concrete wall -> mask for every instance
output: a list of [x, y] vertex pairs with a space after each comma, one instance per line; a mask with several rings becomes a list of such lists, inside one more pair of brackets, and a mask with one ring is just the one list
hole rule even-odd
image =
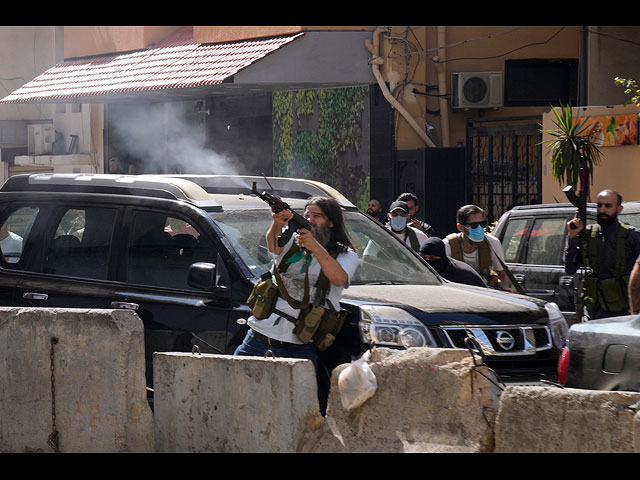
[[[111, 453], [116, 452], [153, 452], [153, 417], [146, 397], [144, 371], [144, 347], [142, 322], [135, 313], [122, 310], [58, 309], [16, 308], [0, 307], [0, 388], [0, 452], [52, 452], [48, 439], [53, 430], [52, 410], [55, 412], [55, 423], [58, 434], [58, 450], [64, 453], [83, 452]], [[51, 368], [51, 338], [57, 339], [53, 352], [53, 376]], [[52, 401], [52, 389], [55, 393], [55, 410]]]
[[313, 366], [309, 360], [242, 357], [223, 355], [180, 353], [154, 353], [154, 409], [157, 452], [279, 452], [300, 452], [306, 437], [314, 432], [322, 422], [318, 405], [316, 381]]
[[466, 350], [440, 349], [416, 349], [398, 352], [387, 349], [373, 351], [370, 363], [378, 384], [378, 391], [360, 407], [347, 411], [342, 407], [337, 380], [340, 372], [349, 365], [342, 365], [334, 371], [326, 419], [319, 415], [315, 379], [310, 361], [301, 360], [167, 353], [154, 355], [154, 400], [157, 452], [306, 452], [310, 453], [379, 452], [486, 452], [491, 450], [493, 442], [492, 422], [497, 412], [498, 396], [490, 381], [472, 369], [473, 363]]
[[59, 452], [301, 452], [305, 453], [400, 452], [526, 453], [553, 452], [640, 452], [640, 393], [592, 391], [554, 387], [509, 387], [502, 389], [488, 368], [476, 365], [466, 350], [446, 349], [374, 350], [368, 363], [377, 380], [377, 390], [364, 404], [348, 410], [343, 407], [338, 376], [350, 366], [345, 363], [334, 370], [326, 417], [320, 416], [313, 365], [305, 360], [171, 352], [154, 354], [154, 414], [145, 397], [143, 326], [135, 312], [115, 310], [12, 308], [0, 306], [0, 452], [54, 452], [48, 442], [55, 416]]
[[562, 389], [555, 387], [509, 387], [502, 395], [495, 429], [496, 441], [494, 453], [640, 453], [640, 393]]

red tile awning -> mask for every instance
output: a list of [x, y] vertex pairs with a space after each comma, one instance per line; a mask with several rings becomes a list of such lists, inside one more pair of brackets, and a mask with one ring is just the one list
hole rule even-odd
[[192, 26], [177, 31], [160, 44], [146, 50], [95, 57], [69, 60], [56, 65], [3, 98], [0, 103], [61, 103], [65, 101], [106, 101], [110, 99], [131, 98], [143, 93], [157, 92], [168, 93], [190, 89], [202, 93], [206, 88], [223, 83], [235, 74], [304, 34], [300, 33], [293, 35], [216, 44], [193, 44]]

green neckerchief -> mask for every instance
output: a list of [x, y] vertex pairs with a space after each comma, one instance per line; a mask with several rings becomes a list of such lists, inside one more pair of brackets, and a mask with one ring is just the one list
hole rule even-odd
[[[291, 264], [296, 263], [305, 257], [305, 254], [303, 250], [299, 250], [299, 251], [289, 257], [284, 263]], [[312, 259], [312, 255], [309, 251], [306, 257], [306, 262], [304, 262], [301, 268], [300, 273], [305, 273], [305, 267], [311, 263]]]

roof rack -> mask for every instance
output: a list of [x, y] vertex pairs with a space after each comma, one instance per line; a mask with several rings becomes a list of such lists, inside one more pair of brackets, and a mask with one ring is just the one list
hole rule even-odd
[[168, 198], [186, 201], [202, 207], [222, 207], [202, 187], [186, 179], [176, 178], [168, 176], [140, 175], [88, 174], [84, 173], [74, 174], [55, 174], [40, 173], [36, 174], [25, 174], [9, 177], [0, 190], [4, 192], [17, 191], [55, 191], [93, 193], [104, 193], [149, 196], [160, 198]]
[[197, 184], [209, 193], [230, 194], [243, 194], [250, 195], [255, 181], [257, 191], [267, 191], [284, 198], [298, 198], [305, 199], [317, 196], [331, 197], [344, 207], [355, 207], [355, 205], [334, 188], [324, 183], [305, 179], [239, 175], [212, 175], [183, 174], [179, 175], [166, 175], [167, 177], [185, 179]]

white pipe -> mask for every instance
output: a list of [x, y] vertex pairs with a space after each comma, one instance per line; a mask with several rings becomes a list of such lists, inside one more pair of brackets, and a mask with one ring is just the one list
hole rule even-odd
[[436, 67], [438, 79], [439, 108], [440, 112], [442, 143], [443, 147], [450, 147], [449, 106], [446, 95], [447, 91], [447, 80], [445, 64], [444, 63], [446, 55], [445, 49], [443, 48], [446, 43], [446, 26], [437, 26], [437, 37], [438, 55], [432, 59]]
[[393, 96], [388, 89], [380, 71], [380, 65], [384, 64], [384, 59], [380, 55], [380, 44], [379, 40], [380, 34], [380, 27], [377, 27], [373, 35], [373, 43], [367, 40], [365, 43], [368, 49], [373, 55], [369, 62], [372, 67], [372, 72], [378, 83], [384, 96], [389, 102], [405, 119], [416, 132], [425, 144], [430, 147], [435, 147], [435, 145], [416, 121], [411, 115]]

